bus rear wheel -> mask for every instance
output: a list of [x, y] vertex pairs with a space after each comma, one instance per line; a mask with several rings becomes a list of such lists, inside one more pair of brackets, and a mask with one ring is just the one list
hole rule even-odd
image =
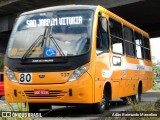
[[141, 90], [139, 88], [138, 91], [137, 95], [135, 95], [135, 98], [136, 102], [141, 102]]
[[128, 102], [128, 97], [125, 97], [121, 98], [123, 101], [123, 103], [121, 104], [126, 105]]
[[137, 103], [141, 102], [141, 98], [142, 90], [140, 86], [141, 85], [139, 85], [137, 94], [132, 96], [132, 101], [136, 103]]

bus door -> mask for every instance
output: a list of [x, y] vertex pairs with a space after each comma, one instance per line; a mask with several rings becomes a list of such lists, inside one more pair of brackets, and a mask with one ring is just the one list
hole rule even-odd
[[123, 85], [124, 81], [122, 81], [123, 76], [125, 76], [125, 71], [122, 65], [123, 60], [124, 56], [123, 58], [124, 51], [123, 36], [122, 28], [122, 24], [114, 19], [110, 18], [109, 19], [109, 28], [110, 32], [111, 48], [112, 54], [111, 59], [112, 57], [111, 65], [112, 63], [110, 70], [111, 68], [111, 73], [112, 73], [111, 77], [112, 83], [112, 98], [115, 99], [113, 98], [118, 98], [122, 92], [123, 88]]
[[105, 83], [108, 78], [108, 72], [107, 72], [110, 66], [109, 48], [109, 42], [108, 29], [108, 25], [107, 16], [103, 17], [105, 16], [99, 15], [97, 27], [97, 31], [96, 48], [96, 59], [95, 76], [95, 101], [98, 100], [98, 101], [101, 100], [103, 92], [103, 88]]

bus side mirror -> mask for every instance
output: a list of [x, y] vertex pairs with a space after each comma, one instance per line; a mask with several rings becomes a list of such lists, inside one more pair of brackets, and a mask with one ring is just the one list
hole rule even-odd
[[106, 18], [101, 16], [99, 19], [100, 19], [101, 26], [100, 24], [101, 31], [102, 33], [106, 33], [107, 31], [107, 19]]

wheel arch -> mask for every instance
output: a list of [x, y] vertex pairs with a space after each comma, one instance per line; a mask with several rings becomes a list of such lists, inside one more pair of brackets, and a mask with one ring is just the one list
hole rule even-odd
[[[143, 92], [143, 87], [141, 79], [138, 84], [138, 90], [136, 90], [141, 93]], [[140, 90], [141, 91], [139, 91], [139, 90]]]
[[108, 97], [110, 101], [112, 98], [112, 87], [110, 82], [106, 82], [104, 85], [103, 92], [107, 93], [106, 94], [106, 97]]

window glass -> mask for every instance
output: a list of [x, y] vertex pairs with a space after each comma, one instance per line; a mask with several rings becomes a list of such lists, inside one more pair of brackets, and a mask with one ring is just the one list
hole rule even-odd
[[142, 51], [142, 47], [138, 45], [136, 45], [136, 52], [137, 58], [143, 59], [141, 58], [143, 58], [142, 53], [143, 55]]
[[132, 43], [128, 43], [130, 42], [125, 41], [125, 49], [126, 55], [131, 56], [135, 56], [135, 45]]
[[150, 60], [151, 60], [150, 51], [149, 49], [145, 49], [144, 47], [144, 52], [145, 56], [144, 54], [145, 58], [145, 59]]
[[125, 26], [124, 27], [124, 35], [125, 45], [125, 49], [126, 55], [131, 56], [135, 56], [135, 45], [133, 37], [133, 30], [132, 30], [129, 28]]
[[71, 56], [75, 56], [84, 54], [88, 52], [91, 46], [91, 35], [93, 15], [93, 11], [89, 10], [69, 10], [65, 11], [57, 11], [45, 12], [41, 13], [29, 14], [22, 16], [19, 17], [13, 29], [7, 49], [8, 57], [13, 58], [21, 58], [26, 54], [27, 54], [26, 58], [43, 58], [56, 57]]
[[144, 45], [142, 43], [142, 35], [136, 32], [135, 33], [135, 41], [137, 45], [142, 45], [140, 46]]
[[144, 47], [149, 48], [150, 48], [149, 45], [149, 39], [145, 37], [143, 37], [144, 45]]
[[123, 45], [122, 40], [114, 37], [111, 37], [112, 41], [112, 50], [114, 53], [123, 54]]
[[136, 54], [137, 58], [138, 58], [142, 59], [143, 57], [143, 53], [142, 40], [142, 35], [136, 32], [135, 32], [134, 36], [135, 35], [136, 51]]
[[124, 39], [131, 42], [134, 42], [133, 35], [133, 30], [132, 30], [129, 28], [125, 26], [124, 27]]
[[97, 45], [96, 43], [97, 47], [97, 50], [104, 51], [110, 50], [109, 49], [109, 43], [108, 32], [103, 30], [102, 28], [105, 28], [107, 31], [107, 21], [106, 19], [106, 24], [103, 24], [101, 20], [99, 19], [98, 23], [97, 36]]
[[151, 60], [150, 49], [149, 39], [145, 37], [143, 37], [144, 49], [144, 58], [147, 60]]
[[122, 24], [110, 18], [109, 20], [110, 22], [110, 29], [111, 39], [112, 43], [111, 41], [112, 45], [112, 50], [114, 53], [123, 54], [124, 49], [123, 46], [123, 41], [122, 37], [123, 39], [122, 28]]
[[4, 78], [3, 74], [0, 74], [0, 82], [3, 82]]
[[118, 22], [110, 18], [110, 34], [121, 38], [123, 37], [122, 32], [122, 27], [121, 23]]

